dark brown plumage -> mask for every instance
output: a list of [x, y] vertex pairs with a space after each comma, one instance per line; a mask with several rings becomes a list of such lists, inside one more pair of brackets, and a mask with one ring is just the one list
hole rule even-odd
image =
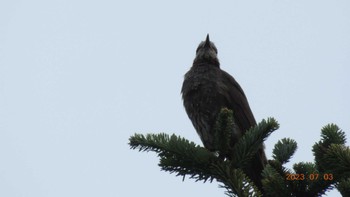
[[[200, 43], [196, 51], [196, 56], [190, 70], [186, 73], [182, 88], [182, 95], [185, 109], [187, 113], [202, 141], [205, 147], [211, 151], [215, 151], [213, 143], [214, 143], [213, 128], [220, 110], [225, 107], [229, 109], [233, 110], [235, 123], [238, 127], [238, 130], [233, 128], [233, 138], [240, 138], [247, 130], [256, 125], [256, 121], [250, 108], [246, 97], [241, 87], [230, 74], [220, 69], [220, 64], [217, 55], [217, 49], [214, 44], [209, 40], [209, 36], [208, 34], [206, 40]], [[261, 189], [261, 172], [267, 162], [265, 154], [262, 146], [256, 156], [252, 159], [251, 164], [245, 171], [252, 181]], [[230, 140], [237, 143], [238, 139], [237, 139]]]

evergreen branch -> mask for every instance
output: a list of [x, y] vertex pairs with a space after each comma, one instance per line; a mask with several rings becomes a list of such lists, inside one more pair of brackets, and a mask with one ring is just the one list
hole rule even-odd
[[170, 137], [166, 134], [162, 133], [157, 135], [153, 134], [147, 134], [146, 137], [140, 134], [136, 134], [129, 139], [129, 144], [133, 150], [137, 148], [141, 151], [152, 151], [157, 153], [160, 157], [160, 161], [159, 165], [163, 170], [168, 171], [171, 173], [177, 172], [176, 176], [183, 176], [184, 179], [187, 174], [192, 178], [196, 179], [197, 181], [202, 180], [206, 181], [209, 179], [213, 180], [215, 177], [212, 176], [210, 164], [218, 159], [213, 153], [204, 148], [197, 145], [193, 142], [190, 142], [186, 139], [173, 135]]
[[304, 180], [293, 181], [293, 182], [296, 186], [293, 190], [297, 197], [298, 196], [319, 196], [323, 194], [328, 190], [333, 188], [332, 183], [333, 185], [334, 181], [324, 180], [323, 179], [323, 174], [320, 173], [317, 169], [315, 164], [310, 162], [299, 162], [301, 163], [294, 164], [293, 167], [295, 171], [296, 174], [304, 176]]
[[277, 160], [283, 164], [287, 163], [295, 152], [297, 148], [297, 142], [292, 139], [287, 138], [283, 138], [283, 139], [278, 141], [275, 145], [274, 149], [273, 150], [273, 157], [276, 161]]
[[[232, 136], [234, 133], [233, 129], [237, 126], [234, 122], [233, 117], [233, 111], [226, 108], [222, 108], [218, 116], [216, 123], [214, 127], [214, 131], [215, 135], [214, 140], [214, 145], [216, 146], [215, 150], [218, 150], [220, 155], [225, 156], [227, 155], [231, 148], [230, 147], [230, 141], [232, 140]], [[239, 137], [238, 137], [234, 139], [239, 139]]]
[[171, 173], [176, 173], [177, 176], [183, 176], [184, 179], [186, 175], [198, 181], [202, 180], [206, 182], [209, 178], [211, 182], [214, 178], [224, 184], [221, 186], [227, 189], [227, 195], [234, 195], [247, 197], [254, 196], [259, 196], [261, 195], [259, 191], [244, 174], [240, 169], [233, 169], [228, 161], [221, 160], [211, 152], [204, 148], [197, 145], [183, 138], [173, 135], [170, 137], [165, 134], [160, 134], [156, 135], [148, 134], [145, 136], [138, 134], [136, 134], [130, 138], [130, 146], [134, 149], [138, 148], [141, 151], [155, 151], [160, 157], [160, 161], [159, 165], [162, 169]]
[[232, 162], [233, 166], [237, 168], [241, 168], [247, 164], [253, 157], [257, 152], [260, 147], [261, 147], [263, 142], [273, 131], [277, 130], [279, 126], [277, 122], [274, 118], [268, 118], [267, 121], [263, 120], [256, 126], [250, 129], [240, 138], [238, 142], [234, 145], [232, 153]]
[[338, 144], [345, 145], [346, 141], [345, 131], [344, 133], [337, 125], [333, 124], [329, 124], [322, 128], [321, 133], [321, 140], [313, 145], [313, 149], [312, 150], [315, 157], [315, 162], [318, 169], [322, 174], [325, 170], [325, 161], [326, 161], [325, 157], [328, 149], [331, 145], [332, 144]]
[[350, 196], [350, 178], [348, 178], [346, 179], [341, 180], [338, 184], [337, 182], [336, 186], [337, 190], [343, 195], [341, 196]]
[[129, 144], [132, 150], [133, 149], [139, 149], [139, 151], [147, 151], [145, 152], [152, 151], [158, 153], [162, 152], [163, 148], [165, 147], [169, 140], [169, 135], [164, 133], [162, 133], [157, 135], [153, 134], [147, 134], [146, 137], [144, 135], [140, 134], [135, 134], [129, 138]]
[[328, 191], [332, 190], [334, 188], [333, 184], [336, 182], [333, 180], [324, 180], [321, 176], [325, 175], [323, 173], [319, 173], [319, 179], [315, 181], [309, 183], [308, 190], [308, 196], [320, 196], [324, 194]]
[[[307, 194], [309, 191], [310, 184], [312, 184], [317, 180], [309, 180], [309, 177], [307, 177], [311, 174], [317, 174], [316, 176], [319, 174], [316, 168], [315, 164], [314, 164], [310, 162], [302, 162], [298, 163], [294, 163], [296, 164], [292, 165], [296, 175], [303, 176], [303, 179], [295, 181], [289, 181], [292, 182], [294, 185], [294, 193], [298, 195], [296, 196], [301, 196]], [[315, 194], [311, 195], [309, 196], [315, 196]], [[313, 177], [315, 176], [313, 175], [312, 175]], [[317, 191], [316, 194], [318, 193]]]
[[213, 164], [218, 162], [218, 158], [211, 152], [204, 148], [194, 144], [192, 141], [191, 144], [188, 140], [172, 135], [169, 141], [168, 145], [160, 155], [160, 161], [159, 165], [164, 171], [168, 171], [171, 173], [176, 173], [176, 176], [183, 176], [183, 180], [187, 174], [191, 179], [195, 179], [198, 181], [203, 180], [204, 182], [208, 180], [212, 181], [216, 177], [212, 167]]
[[343, 144], [343, 146], [346, 142], [346, 137], [345, 132], [342, 131], [337, 125], [333, 124], [328, 124], [321, 129], [321, 133], [322, 143], [327, 146], [328, 146], [331, 144]]
[[285, 177], [281, 176], [272, 166], [268, 164], [264, 169], [262, 173], [263, 177], [264, 177], [262, 181], [263, 187], [265, 192], [267, 196], [292, 196], [291, 189], [290, 187], [286, 187], [285, 182]]
[[279, 161], [275, 160], [269, 160], [268, 163], [272, 167], [278, 172], [280, 176], [285, 177], [286, 177], [287, 174], [292, 174], [292, 171], [289, 169], [283, 166], [282, 165]]
[[[345, 134], [337, 125], [333, 124], [328, 124], [321, 129], [321, 140], [313, 145], [312, 151], [315, 157], [315, 163], [319, 173], [322, 176], [331, 172], [332, 172], [333, 168], [329, 168], [328, 156], [332, 158], [336, 157], [337, 153], [328, 155], [330, 147], [333, 145], [344, 145], [346, 142], [346, 138]], [[318, 192], [318, 195], [324, 194], [326, 191], [334, 188], [333, 184], [337, 182], [340, 178], [333, 175], [333, 180], [325, 180], [321, 179], [318, 181], [313, 182], [310, 186], [310, 192]], [[338, 161], [333, 160], [331, 163], [337, 163]]]
[[[253, 128], [249, 129], [243, 136], [238, 136], [238, 142], [232, 142], [233, 135], [236, 135], [235, 130], [235, 124], [232, 111], [227, 109], [222, 109], [219, 116], [216, 124], [215, 145], [218, 149], [219, 157], [214, 153], [194, 143], [175, 135], [170, 136], [163, 133], [157, 135], [153, 134], [142, 135], [137, 133], [129, 139], [129, 144], [132, 149], [139, 149], [139, 151], [152, 151], [157, 153], [160, 158], [159, 166], [165, 171], [172, 173], [176, 173], [176, 176], [187, 176], [198, 181], [216, 180], [221, 183], [220, 187], [225, 187], [227, 196], [242, 196], [246, 197], [255, 196], [261, 196], [260, 192], [254, 184], [245, 174], [242, 170], [247, 166], [252, 158], [261, 147], [263, 142], [272, 132], [278, 128], [278, 123], [272, 118], [263, 121]], [[265, 196], [318, 196], [335, 187], [340, 191], [343, 196], [348, 196], [350, 192], [350, 149], [344, 145], [346, 141], [345, 133], [332, 123], [322, 128], [321, 140], [313, 145], [313, 150], [315, 157], [315, 163], [303, 162], [294, 165], [295, 174], [302, 174], [309, 179], [301, 180], [286, 180], [287, 174], [294, 174], [288, 169], [281, 165], [288, 162], [298, 147], [295, 141], [287, 138], [278, 141], [273, 151], [273, 156], [274, 160], [270, 160], [262, 173], [263, 178], [262, 183]], [[326, 174], [333, 174], [333, 180], [323, 180], [321, 177], [317, 180], [311, 180], [309, 175], [318, 173], [320, 177]], [[233, 148], [230, 147], [234, 144]]]
[[324, 156], [326, 153], [327, 147], [324, 146], [320, 140], [319, 142], [318, 142], [314, 144], [312, 149], [315, 159], [315, 163], [319, 172], [323, 172], [325, 171], [323, 166]]
[[230, 196], [249, 197], [256, 197], [261, 196], [260, 192], [254, 184], [249, 179], [244, 173], [241, 169], [235, 169], [230, 167], [229, 163], [225, 162], [215, 165], [215, 170], [218, 174], [217, 173], [218, 178], [216, 179], [224, 184], [219, 186], [227, 190], [226, 195]]
[[350, 151], [349, 147], [345, 147], [344, 145], [338, 144], [332, 144], [328, 149], [325, 156], [324, 155], [324, 160], [323, 164], [325, 169], [328, 171], [333, 173], [334, 178], [338, 179], [345, 178], [349, 178], [350, 176]]

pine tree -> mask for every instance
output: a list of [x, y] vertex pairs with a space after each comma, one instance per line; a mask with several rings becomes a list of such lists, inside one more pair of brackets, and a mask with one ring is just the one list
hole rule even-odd
[[[257, 126], [248, 130], [240, 140], [232, 147], [230, 147], [230, 136], [233, 123], [233, 112], [225, 108], [220, 111], [215, 127], [216, 135], [215, 147], [216, 145], [218, 152], [212, 152], [182, 137], [163, 133], [159, 134], [136, 134], [130, 137], [129, 144], [132, 149], [137, 149], [140, 151], [152, 151], [157, 153], [160, 158], [159, 166], [165, 171], [176, 174], [176, 176], [188, 177], [197, 181], [211, 182], [215, 179], [220, 183], [220, 187], [225, 188], [228, 196], [250, 197], [251, 196], [262, 196], [262, 192], [254, 184], [244, 173], [242, 169], [247, 165], [258, 150], [261, 145], [267, 138], [270, 134], [279, 128], [277, 121], [273, 118], [269, 118], [260, 122]], [[336, 188], [344, 196], [350, 196], [350, 148], [345, 146], [346, 140], [345, 133], [334, 124], [329, 124], [322, 128], [321, 133], [321, 140], [314, 145], [312, 150], [315, 157], [315, 162], [301, 162], [293, 165], [293, 170], [283, 167], [290, 159], [297, 149], [297, 144], [294, 140], [287, 138], [282, 139], [274, 146], [272, 159], [268, 161], [268, 164], [262, 172], [262, 178], [264, 196], [287, 196], [304, 197], [321, 196], [327, 191]], [[231, 155], [230, 159], [220, 155]]]

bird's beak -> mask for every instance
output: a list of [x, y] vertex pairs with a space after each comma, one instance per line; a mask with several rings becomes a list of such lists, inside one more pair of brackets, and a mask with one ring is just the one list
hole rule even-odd
[[209, 35], [208, 33], [206, 39], [204, 46], [205, 47], [209, 47], [210, 46], [210, 42]]

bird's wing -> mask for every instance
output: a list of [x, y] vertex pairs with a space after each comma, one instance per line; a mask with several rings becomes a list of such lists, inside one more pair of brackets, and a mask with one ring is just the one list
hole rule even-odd
[[255, 119], [251, 110], [247, 99], [244, 93], [244, 92], [240, 86], [232, 76], [226, 72], [222, 70], [221, 71], [221, 78], [220, 82], [224, 84], [219, 84], [219, 90], [222, 95], [224, 95], [225, 104], [228, 108], [233, 110], [235, 121], [237, 121], [238, 126], [242, 129], [243, 132], [256, 125], [256, 123]]
[[[243, 133], [242, 134], [252, 127], [256, 125], [255, 119], [251, 110], [247, 99], [242, 89], [238, 83], [237, 83], [233, 77], [224, 71], [222, 71], [222, 77], [221, 83], [227, 84], [225, 86], [219, 85], [219, 87], [223, 87], [227, 88], [227, 90], [220, 88], [221, 94], [223, 94], [226, 101], [226, 106], [233, 110], [235, 120], [238, 125]], [[262, 144], [257, 153], [252, 160], [252, 161], [247, 167], [248, 171], [246, 171], [247, 175], [255, 182], [260, 189], [262, 187], [261, 182], [261, 174], [260, 174], [267, 162], [266, 156], [264, 150], [264, 145]]]

